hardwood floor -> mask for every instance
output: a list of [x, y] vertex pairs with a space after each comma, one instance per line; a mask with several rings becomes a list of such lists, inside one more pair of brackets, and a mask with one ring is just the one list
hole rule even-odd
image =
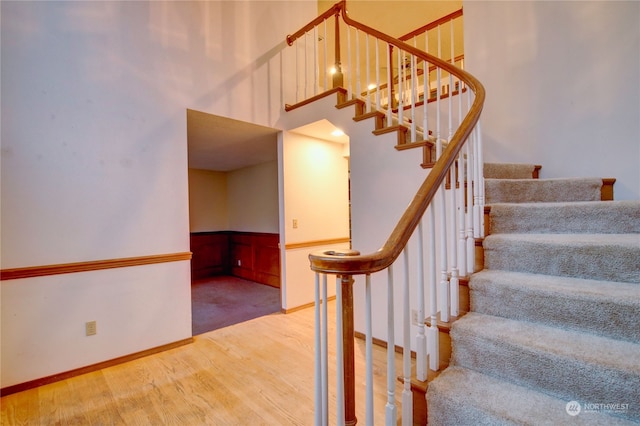
[[[0, 398], [1, 425], [89, 424], [108, 425], [157, 425], [162, 424], [201, 425], [310, 425], [314, 422], [313, 307], [285, 315], [277, 313], [196, 336], [194, 343], [130, 362]], [[383, 423], [386, 400], [386, 349], [374, 346], [374, 365], [376, 424]], [[358, 402], [364, 400], [364, 342], [356, 338], [356, 394]], [[357, 418], [365, 425], [364, 402], [357, 406]], [[335, 425], [334, 396], [330, 394], [330, 420]], [[333, 338], [329, 340], [330, 359], [335, 359]], [[401, 356], [396, 354], [396, 372], [401, 372]], [[401, 386], [397, 384], [398, 418], [401, 412], [399, 405]], [[334, 388], [335, 372], [329, 374], [330, 388]], [[335, 302], [329, 302], [329, 311], [333, 312]]]

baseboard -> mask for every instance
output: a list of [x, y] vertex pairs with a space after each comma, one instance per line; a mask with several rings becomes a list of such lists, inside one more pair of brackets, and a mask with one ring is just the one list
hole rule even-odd
[[[388, 347], [388, 343], [381, 339], [373, 337], [372, 340], [372, 344], [378, 346], [382, 347], [386, 349]], [[355, 331], [354, 333], [354, 337], [361, 340], [366, 341], [366, 334], [361, 332]], [[403, 347], [396, 344], [394, 348], [395, 353], [403, 354]], [[411, 352], [411, 356], [414, 360], [416, 357], [416, 352], [412, 350]]]
[[[297, 311], [315, 306], [315, 302], [312, 302], [307, 304], [288, 309], [281, 309], [282, 314], [289, 314]], [[335, 300], [336, 296], [331, 296], [327, 298], [327, 301], [330, 301]]]
[[44, 385], [68, 379], [77, 376], [131, 361], [171, 349], [189, 344], [193, 342], [193, 337], [185, 339], [132, 354], [105, 361], [95, 364], [60, 373], [26, 382], [10, 386], [0, 389], [0, 396], [4, 396], [38, 387]]

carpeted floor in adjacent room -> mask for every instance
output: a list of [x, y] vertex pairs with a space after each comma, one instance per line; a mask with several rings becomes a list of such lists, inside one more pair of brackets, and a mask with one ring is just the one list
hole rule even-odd
[[280, 289], [231, 276], [215, 276], [194, 281], [191, 286], [192, 294], [192, 335], [197, 335], [266, 315], [279, 312], [281, 307], [280, 298]]

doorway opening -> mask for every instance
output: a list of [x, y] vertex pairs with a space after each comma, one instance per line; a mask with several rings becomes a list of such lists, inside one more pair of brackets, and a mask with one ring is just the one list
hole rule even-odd
[[187, 115], [190, 238], [192, 255], [191, 269], [192, 275], [192, 331], [194, 335], [271, 313], [279, 312], [281, 308], [279, 242], [279, 219], [277, 141], [278, 130], [189, 109]]

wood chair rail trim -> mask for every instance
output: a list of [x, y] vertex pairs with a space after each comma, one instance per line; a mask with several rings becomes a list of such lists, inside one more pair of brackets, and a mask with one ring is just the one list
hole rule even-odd
[[62, 274], [75, 273], [117, 268], [128, 267], [170, 262], [191, 260], [192, 256], [192, 252], [182, 252], [178, 253], [161, 254], [144, 256], [121, 258], [69, 263], [26, 267], [5, 269], [0, 270], [0, 281], [28, 278]]

